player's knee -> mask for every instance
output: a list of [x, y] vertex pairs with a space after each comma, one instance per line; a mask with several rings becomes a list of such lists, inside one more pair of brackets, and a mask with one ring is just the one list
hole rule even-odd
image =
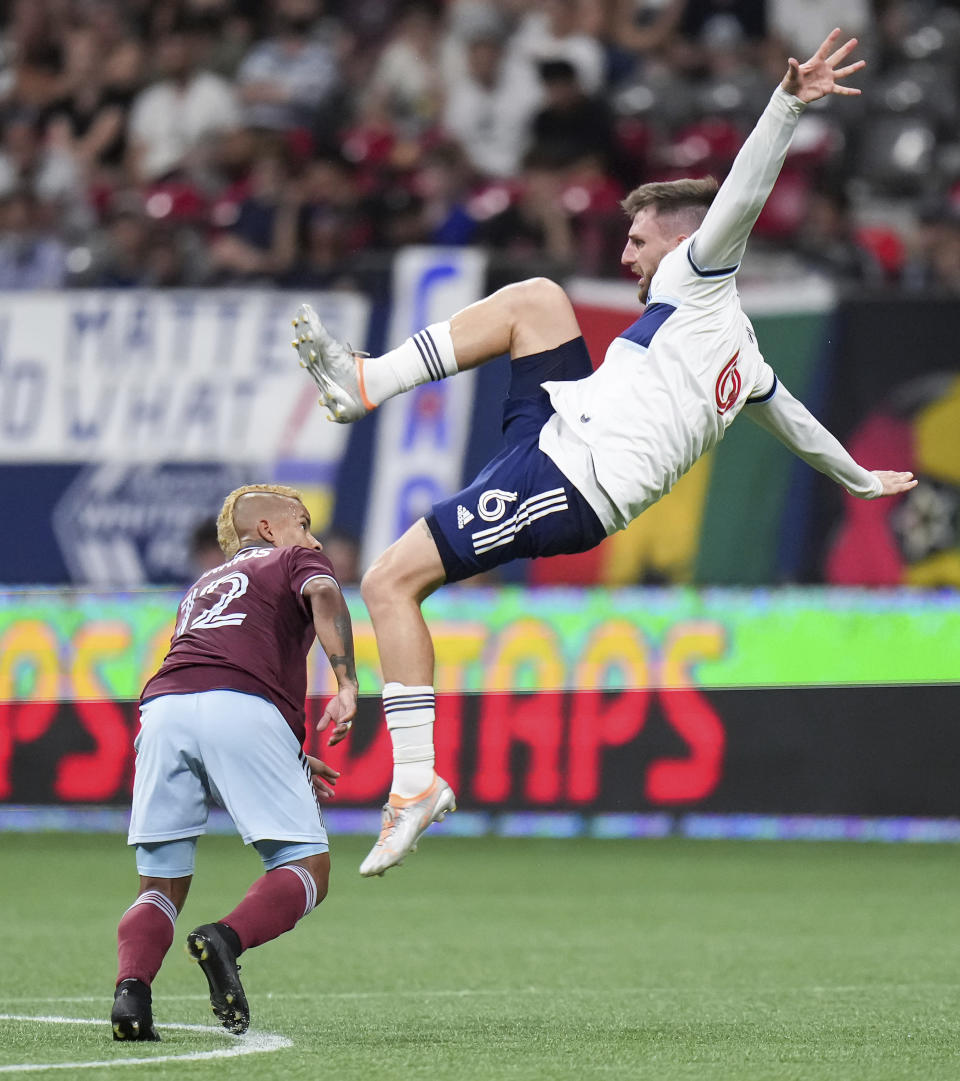
[[369, 611], [382, 604], [389, 602], [389, 590], [393, 579], [382, 558], [372, 564], [362, 576], [360, 587], [361, 595]]
[[535, 277], [516, 283], [513, 300], [519, 313], [528, 317], [535, 314], [549, 317], [556, 314], [558, 310], [569, 306], [569, 301], [562, 287], [547, 277]]
[[315, 873], [314, 878], [317, 889], [317, 895], [316, 904], [320, 904], [324, 900], [327, 895], [329, 887], [329, 864], [323, 869]]

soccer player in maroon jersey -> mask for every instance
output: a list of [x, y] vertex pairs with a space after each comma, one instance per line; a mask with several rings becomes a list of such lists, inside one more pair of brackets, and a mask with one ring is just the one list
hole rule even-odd
[[187, 935], [188, 951], [207, 977], [212, 1007], [224, 1028], [239, 1035], [249, 1027], [249, 1009], [239, 977], [238, 954], [292, 929], [327, 893], [330, 862], [320, 800], [332, 796], [337, 772], [301, 750], [305, 734], [306, 658], [315, 638], [320, 640], [340, 688], [318, 722], [319, 731], [331, 726], [330, 745], [348, 735], [356, 709], [358, 691], [350, 616], [331, 565], [311, 531], [309, 515], [295, 489], [277, 485], [251, 485], [230, 493], [218, 517], [218, 537], [227, 561], [203, 574], [180, 603], [170, 651], [141, 695], [141, 730], [136, 739], [137, 761], [128, 844], [135, 845], [140, 886], [136, 902], [124, 913], [118, 928], [119, 968], [112, 1017], [114, 1040], [158, 1040], [152, 1017], [151, 983], [173, 941], [175, 920], [187, 897], [193, 873], [197, 838], [204, 833], [211, 805], [227, 809], [245, 843], [256, 846], [266, 870], [236, 907], [216, 923], [200, 925]]

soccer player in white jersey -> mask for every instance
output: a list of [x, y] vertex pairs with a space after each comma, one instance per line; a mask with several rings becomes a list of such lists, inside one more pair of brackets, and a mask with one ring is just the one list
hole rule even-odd
[[841, 82], [864, 66], [864, 61], [846, 62], [857, 40], [839, 45], [840, 31], [835, 29], [806, 64], [789, 59], [788, 70], [720, 188], [711, 180], [688, 180], [639, 186], [622, 203], [631, 221], [621, 262], [637, 276], [644, 314], [609, 345], [603, 364], [594, 373], [571, 304], [560, 287], [543, 278], [514, 284], [422, 331], [380, 358], [358, 357], [334, 340], [306, 304], [297, 311], [295, 348], [321, 390], [321, 400], [336, 422], [353, 422], [390, 397], [425, 382], [451, 376], [509, 351], [512, 362], [510, 388], [504, 409], [505, 448], [464, 491], [435, 505], [378, 559], [365, 574], [361, 589], [375, 629], [384, 677], [383, 704], [393, 744], [395, 770], [380, 837], [359, 870], [373, 876], [400, 862], [429, 824], [454, 807], [454, 794], [434, 770], [434, 651], [419, 605], [439, 585], [471, 576], [516, 557], [587, 551], [666, 494], [699, 457], [714, 447], [741, 409], [809, 463], [858, 497], [871, 499], [903, 492], [916, 484], [911, 473], [864, 470], [779, 381], [758, 348], [752, 327], [740, 307], [735, 278], [751, 230], [780, 171], [799, 117], [808, 104], [829, 94], [860, 94]]

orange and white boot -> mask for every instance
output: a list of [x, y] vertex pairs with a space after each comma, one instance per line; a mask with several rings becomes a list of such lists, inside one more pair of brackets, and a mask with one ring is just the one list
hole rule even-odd
[[392, 793], [383, 808], [381, 833], [370, 852], [360, 865], [360, 874], [366, 877], [382, 875], [386, 870], [401, 863], [405, 856], [415, 850], [420, 837], [432, 823], [441, 821], [448, 813], [456, 810], [455, 794], [447, 782], [435, 774], [431, 786], [419, 796], [404, 798]]
[[297, 335], [292, 343], [303, 366], [311, 376], [321, 392], [321, 402], [327, 409], [332, 419], [339, 423], [351, 423], [368, 414], [375, 407], [363, 390], [362, 369], [364, 355], [353, 352], [331, 335], [310, 305], [304, 304], [297, 309], [293, 322]]

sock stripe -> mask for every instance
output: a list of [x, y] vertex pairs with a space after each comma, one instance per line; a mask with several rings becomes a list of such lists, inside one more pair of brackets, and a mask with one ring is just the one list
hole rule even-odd
[[435, 693], [429, 692], [418, 692], [414, 694], [382, 694], [383, 702], [390, 705], [411, 702], [429, 702], [431, 703], [435, 701]]
[[421, 335], [417, 334], [412, 339], [420, 354], [426, 371], [428, 376], [431, 381], [438, 381], [444, 377], [442, 368], [429, 352], [427, 348], [421, 343], [420, 339]]
[[425, 329], [418, 335], [421, 339], [433, 361], [437, 371], [439, 372], [438, 378], [444, 378], [446, 374], [440, 355], [435, 342], [429, 331]]
[[174, 927], [178, 912], [175, 905], [168, 897], [159, 891], [151, 890], [143, 893], [137, 898], [127, 911], [131, 910], [141, 904], [149, 904], [159, 909], [170, 921]]
[[388, 713], [399, 711], [407, 711], [423, 709], [433, 709], [435, 706], [435, 699], [431, 698], [430, 699], [393, 702], [384, 702], [384, 711]]
[[304, 917], [311, 912], [317, 903], [317, 891], [316, 884], [312, 876], [306, 869], [298, 865], [290, 864], [282, 868], [291, 871], [300, 878], [305, 890], [305, 908], [303, 914]]
[[420, 334], [440, 371], [446, 376], [446, 373], [436, 343], [428, 329], [424, 329]]

